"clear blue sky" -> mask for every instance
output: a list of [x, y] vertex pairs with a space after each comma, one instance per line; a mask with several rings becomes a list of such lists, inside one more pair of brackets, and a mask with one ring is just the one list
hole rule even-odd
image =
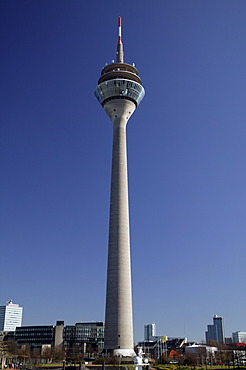
[[214, 314], [224, 316], [227, 337], [235, 330], [246, 330], [245, 316], [246, 240], [246, 175], [245, 168], [246, 146], [246, 2], [238, 0], [154, 0], [104, 0], [0, 0], [1, 61], [0, 160], [1, 237], [0, 304], [11, 298], [24, 307], [23, 325], [54, 324], [56, 320], [65, 320], [66, 325], [91, 320], [104, 320], [112, 132], [111, 122], [93, 95], [103, 65], [115, 58], [117, 39], [117, 16], [123, 16], [123, 35], [126, 63], [135, 62], [146, 90], [146, 96], [130, 120], [128, 127], [128, 146], [135, 341], [143, 338], [144, 323], [156, 322], [158, 335], [186, 336], [191, 340], [204, 340], [204, 330]]

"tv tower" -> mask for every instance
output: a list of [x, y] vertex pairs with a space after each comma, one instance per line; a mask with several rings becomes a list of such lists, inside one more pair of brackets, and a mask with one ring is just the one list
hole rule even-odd
[[105, 328], [104, 347], [105, 351], [120, 356], [134, 356], [132, 313], [132, 298], [131, 275], [130, 248], [128, 196], [127, 156], [126, 137], [126, 126], [129, 119], [143, 98], [145, 93], [137, 70], [134, 65], [124, 63], [124, 58], [121, 29], [122, 23], [121, 16], [118, 19], [118, 42], [116, 56], [116, 63], [112, 60], [112, 64], [105, 66], [102, 71], [95, 91], [95, 95], [113, 123], [113, 141], [112, 164], [109, 231], [108, 252], [107, 283], [106, 302]]

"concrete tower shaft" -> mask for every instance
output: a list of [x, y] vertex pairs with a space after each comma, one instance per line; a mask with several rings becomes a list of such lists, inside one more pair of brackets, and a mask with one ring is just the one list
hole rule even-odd
[[108, 252], [107, 281], [106, 304], [105, 326], [104, 349], [120, 356], [134, 356], [132, 313], [132, 297], [131, 274], [129, 222], [128, 189], [127, 160], [126, 131], [127, 122], [143, 98], [145, 93], [137, 70], [134, 66], [124, 63], [123, 47], [121, 35], [121, 17], [118, 24], [119, 30], [116, 58], [116, 63], [106, 66], [102, 71], [95, 94], [100, 103], [103, 107], [113, 123], [113, 139], [112, 162], [111, 187], [109, 231]]
[[134, 356], [133, 345], [132, 301], [131, 280], [130, 246], [129, 223], [128, 188], [127, 161], [126, 127], [128, 119], [135, 109], [135, 104], [128, 100], [111, 100], [105, 104], [104, 109], [111, 118], [113, 125], [113, 141], [112, 162], [111, 185], [110, 212], [108, 254], [107, 282], [106, 305], [105, 330], [104, 348], [107, 350], [114, 350], [115, 355]]

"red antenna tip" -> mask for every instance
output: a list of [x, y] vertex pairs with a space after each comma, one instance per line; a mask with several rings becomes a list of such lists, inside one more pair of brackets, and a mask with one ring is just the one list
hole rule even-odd
[[122, 18], [120, 17], [118, 17], [118, 43], [119, 45], [122, 41], [122, 33], [121, 29], [122, 25]]

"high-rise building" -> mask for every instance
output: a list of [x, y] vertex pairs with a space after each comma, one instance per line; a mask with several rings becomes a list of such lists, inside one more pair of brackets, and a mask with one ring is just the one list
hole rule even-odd
[[152, 341], [156, 340], [156, 327], [155, 323], [151, 323], [153, 324], [148, 324], [144, 325], [144, 341]]
[[221, 342], [223, 343], [225, 339], [224, 332], [224, 325], [223, 318], [216, 315], [214, 315], [213, 320], [213, 325], [207, 325], [207, 330], [205, 333], [206, 341], [207, 343], [213, 341], [217, 342]]
[[107, 281], [105, 326], [105, 341], [104, 348], [106, 352], [110, 351], [119, 356], [134, 356], [133, 341], [132, 302], [131, 273], [130, 252], [129, 221], [128, 196], [127, 154], [126, 143], [126, 126], [129, 119], [143, 98], [145, 93], [142, 83], [135, 66], [124, 62], [124, 58], [121, 31], [121, 17], [118, 18], [118, 41], [116, 57], [116, 61], [111, 64], [104, 67], [96, 89], [95, 94], [100, 103], [112, 121], [113, 127], [113, 141], [112, 164], [110, 210], [108, 254]]
[[245, 343], [246, 345], [246, 332], [238, 331], [233, 333], [232, 332], [232, 337], [233, 343], [237, 344], [238, 343]]
[[0, 331], [13, 331], [15, 330], [17, 326], [21, 326], [22, 322], [22, 318], [23, 308], [18, 305], [13, 303], [11, 299], [10, 301], [6, 302], [6, 306], [0, 306]]

